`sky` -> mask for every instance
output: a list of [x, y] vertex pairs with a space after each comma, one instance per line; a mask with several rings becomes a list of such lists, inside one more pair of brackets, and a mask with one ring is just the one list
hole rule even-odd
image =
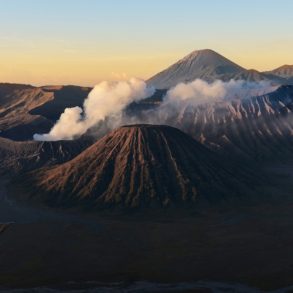
[[143, 79], [147, 79], [194, 50], [209, 48], [214, 50], [247, 69], [254, 68], [261, 71], [273, 69], [284, 64], [293, 64], [293, 0], [287, 0], [150, 0], [146, 1], [132, 0], [0, 0], [0, 82], [30, 83], [36, 85], [59, 84], [73, 84], [91, 86], [103, 80], [116, 80], [135, 76]]

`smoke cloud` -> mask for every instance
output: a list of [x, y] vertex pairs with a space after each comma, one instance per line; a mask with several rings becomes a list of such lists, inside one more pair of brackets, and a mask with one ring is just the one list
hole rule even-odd
[[36, 140], [45, 141], [70, 140], [82, 135], [89, 129], [106, 118], [119, 115], [131, 102], [140, 100], [152, 95], [154, 93], [154, 89], [147, 86], [145, 82], [139, 79], [133, 78], [127, 81], [113, 82], [104, 81], [95, 86], [93, 90], [89, 94], [83, 105], [83, 108], [78, 107], [66, 108], [58, 120], [48, 134], [36, 134], [32, 137]]
[[224, 115], [228, 112], [228, 105], [230, 101], [241, 100], [257, 96], [264, 95], [275, 90], [277, 87], [266, 81], [256, 82], [249, 82], [241, 80], [232, 80], [225, 82], [218, 80], [212, 83], [209, 83], [200, 79], [197, 79], [189, 83], [181, 83], [168, 90], [162, 102], [155, 109], [147, 110], [131, 117], [127, 117], [123, 122], [125, 124], [143, 123], [158, 124], [165, 124], [178, 127], [182, 129], [187, 125], [177, 124], [178, 118], [180, 121], [184, 113], [192, 113], [199, 106], [203, 106], [218, 103], [221, 108], [226, 110], [220, 112]]
[[257, 83], [255, 82], [249, 82], [241, 80], [232, 80], [225, 82], [218, 80], [212, 83], [209, 83], [200, 79], [197, 79], [192, 82], [188, 83], [181, 83], [172, 88], [167, 92], [166, 97], [163, 102], [162, 106], [172, 103], [178, 105], [186, 104], [194, 106], [201, 104], [216, 102], [221, 100], [242, 99], [248, 97], [256, 96], [265, 94], [272, 91], [274, 88], [269, 82], [263, 81]]
[[148, 87], [144, 81], [133, 78], [127, 81], [113, 82], [102, 82], [94, 87], [84, 102], [83, 108], [78, 107], [66, 108], [56, 123], [48, 134], [35, 134], [33, 139], [44, 141], [66, 140], [75, 139], [91, 129], [92, 134], [99, 136], [110, 130], [118, 127], [122, 125], [142, 123], [159, 124], [166, 124], [185, 128], [184, 125], [176, 125], [176, 122], [186, 111], [191, 112], [199, 105], [227, 102], [234, 100], [240, 100], [266, 94], [275, 90], [277, 88], [267, 81], [255, 82], [251, 82], [240, 80], [232, 80], [225, 82], [219, 80], [209, 83], [200, 79], [197, 79], [189, 83], [180, 83], [166, 92], [162, 102], [152, 109], [144, 110], [127, 115], [124, 111], [130, 103], [141, 100], [152, 95], [155, 91], [153, 87]]

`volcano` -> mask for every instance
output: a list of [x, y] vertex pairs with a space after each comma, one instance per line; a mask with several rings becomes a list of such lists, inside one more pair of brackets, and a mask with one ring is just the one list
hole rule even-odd
[[152, 206], [159, 207], [194, 202], [201, 198], [208, 200], [218, 198], [238, 192], [238, 188], [241, 184], [232, 168], [222, 163], [214, 153], [179, 130], [169, 126], [139, 125], [133, 125], [122, 127], [109, 133], [72, 160], [58, 166], [39, 170], [29, 175], [26, 181], [28, 186], [34, 186], [30, 197], [47, 204], [60, 207], [83, 205], [94, 207], [108, 207], [112, 206], [131, 207], [139, 207]]
[[248, 70], [242, 67], [216, 52], [210, 49], [206, 49], [202, 50], [197, 50], [192, 52], [166, 69], [155, 75], [148, 80], [148, 84], [153, 86], [157, 89], [168, 89], [175, 86], [179, 83], [184, 82], [190, 82], [196, 79], [202, 79], [208, 82], [212, 82], [216, 80], [228, 81], [232, 79], [239, 80], [255, 81], [256, 82], [264, 80], [269, 80], [269, 77], [255, 70]]
[[233, 76], [242, 74], [246, 72], [244, 68], [229, 60], [223, 56], [212, 50], [208, 49], [198, 50], [192, 52], [177, 62], [161, 72], [157, 74], [148, 80], [148, 83], [158, 89], [167, 89], [175, 86], [181, 82], [189, 82], [194, 80], [197, 78], [203, 79], [209, 81], [213, 81], [217, 79], [221, 79], [228, 80]]

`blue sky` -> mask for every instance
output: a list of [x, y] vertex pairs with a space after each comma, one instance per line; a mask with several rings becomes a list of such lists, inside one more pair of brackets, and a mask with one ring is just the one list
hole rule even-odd
[[143, 1], [133, 0], [110, 0], [106, 1], [90, 0], [11, 0], [1, 2], [0, 17], [0, 63], [4, 69], [0, 76], [1, 80], [24, 81], [26, 77], [30, 83], [60, 82], [89, 84], [123, 74], [145, 78], [150, 76], [195, 49], [210, 48], [215, 50], [243, 66], [263, 70], [269, 69], [287, 63], [293, 63], [292, 47], [293, 43], [293, 1], [286, 0], [272, 1], [257, 0], [235, 1], [230, 0], [208, 1], [184, 0], [178, 1], [156, 0]]

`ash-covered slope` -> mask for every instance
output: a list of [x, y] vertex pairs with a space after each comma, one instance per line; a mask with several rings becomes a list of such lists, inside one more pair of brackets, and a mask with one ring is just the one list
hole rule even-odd
[[77, 155], [94, 142], [91, 138], [83, 138], [78, 140], [72, 141], [45, 142], [31, 141], [19, 142], [0, 137], [0, 175], [7, 174], [16, 174], [45, 166], [52, 165], [68, 161]]
[[47, 169], [39, 170], [23, 179], [28, 187], [32, 189], [30, 197], [47, 204], [59, 206], [84, 205], [92, 207], [118, 206], [123, 207], [160, 206], [175, 205], [187, 202], [193, 202], [200, 198], [207, 200], [216, 199], [236, 193], [240, 190], [241, 184], [233, 168], [226, 168], [224, 163], [218, 160], [215, 154], [179, 130], [168, 126], [140, 125], [122, 127], [105, 136], [74, 159], [62, 165]]

